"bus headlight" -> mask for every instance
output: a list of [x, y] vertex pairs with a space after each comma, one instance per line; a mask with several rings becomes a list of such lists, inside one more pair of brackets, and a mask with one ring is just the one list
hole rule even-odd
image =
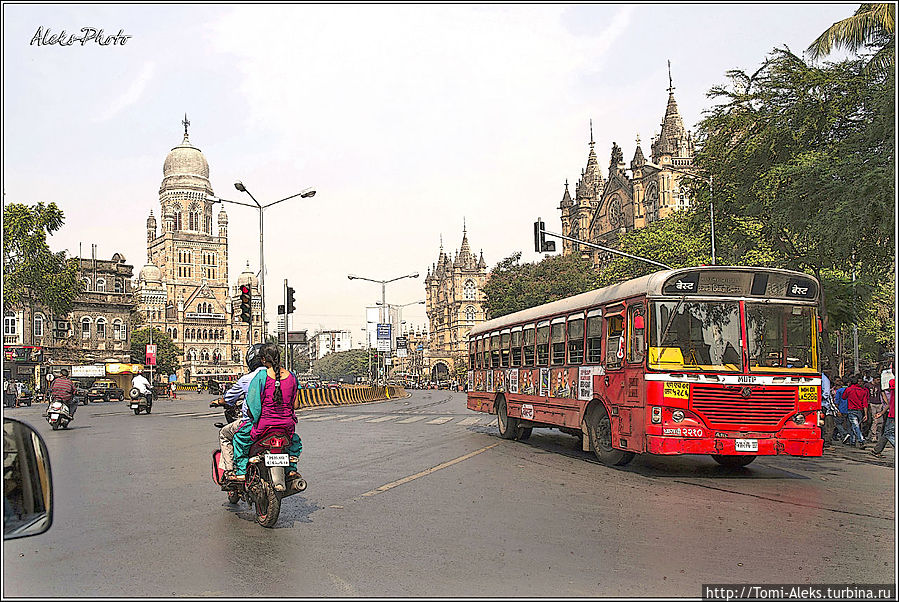
[[796, 425], [801, 425], [805, 424], [806, 420], [805, 416], [801, 413], [797, 413], [793, 418], [794, 423], [798, 424]]
[[672, 414], [672, 419], [675, 423], [679, 423], [683, 421], [685, 416], [683, 411], [679, 410], [675, 410]]
[[651, 407], [651, 422], [654, 424], [660, 424], [662, 420], [662, 412], [661, 407]]

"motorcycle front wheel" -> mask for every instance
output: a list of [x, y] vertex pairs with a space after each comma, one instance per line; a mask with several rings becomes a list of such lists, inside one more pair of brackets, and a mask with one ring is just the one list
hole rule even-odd
[[267, 481], [263, 480], [260, 485], [260, 495], [255, 498], [256, 522], [262, 526], [268, 528], [273, 527], [277, 521], [280, 510], [280, 499], [274, 489], [273, 485]]

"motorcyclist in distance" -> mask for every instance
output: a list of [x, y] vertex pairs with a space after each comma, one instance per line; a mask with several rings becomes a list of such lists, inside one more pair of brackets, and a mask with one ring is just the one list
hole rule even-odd
[[133, 377], [131, 385], [134, 388], [138, 389], [139, 393], [146, 398], [149, 405], [152, 405], [152, 388], [149, 381], [142, 373], [139, 373]]
[[[249, 372], [238, 379], [225, 393], [223, 397], [212, 402], [209, 407], [225, 407], [226, 411], [235, 409], [238, 401], [245, 400], [251, 380], [260, 372], [265, 370], [259, 354], [263, 344], [257, 343], [249, 347], [246, 354], [246, 362]], [[241, 414], [237, 419], [221, 428], [220, 433], [221, 459], [221, 467], [225, 472], [225, 479], [235, 474], [233, 460], [234, 455], [233, 442], [234, 435], [244, 422], [249, 420], [247, 404], [243, 403]]]

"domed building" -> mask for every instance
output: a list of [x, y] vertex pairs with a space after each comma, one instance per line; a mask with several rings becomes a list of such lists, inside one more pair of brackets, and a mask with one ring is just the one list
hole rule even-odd
[[230, 289], [228, 283], [228, 217], [223, 208], [217, 213], [217, 230], [213, 223], [213, 191], [209, 178], [209, 165], [202, 151], [189, 141], [188, 122], [185, 115], [183, 140], [165, 158], [159, 196], [163, 227], [157, 233], [157, 223], [152, 211], [147, 220], [147, 264], [140, 270], [136, 289], [138, 310], [144, 323], [167, 332], [183, 352], [177, 377], [180, 382], [193, 382], [242, 374], [245, 370], [243, 363], [244, 352], [250, 340], [249, 326], [239, 320], [239, 284], [248, 282], [253, 288], [254, 325], [253, 342], [261, 339], [260, 315], [261, 310], [256, 279], [249, 269], [238, 278], [238, 285]]

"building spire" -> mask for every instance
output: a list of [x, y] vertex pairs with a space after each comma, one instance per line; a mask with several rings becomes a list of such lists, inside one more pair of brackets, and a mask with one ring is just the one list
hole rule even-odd
[[186, 112], [185, 114], [182, 123], [184, 127], [184, 141], [187, 142], [189, 141], [188, 136], [188, 127], [190, 124], [190, 122], [187, 117]]
[[594, 144], [593, 134], [592, 121], [592, 117], [589, 121], [590, 137], [590, 143], [589, 143], [591, 147], [592, 148]]
[[666, 62], [668, 62], [669, 84], [669, 90], [668, 88], [669, 93], [673, 93], [674, 88], [675, 89], [673, 85], [673, 81], [671, 73], [671, 63], [670, 59]]

